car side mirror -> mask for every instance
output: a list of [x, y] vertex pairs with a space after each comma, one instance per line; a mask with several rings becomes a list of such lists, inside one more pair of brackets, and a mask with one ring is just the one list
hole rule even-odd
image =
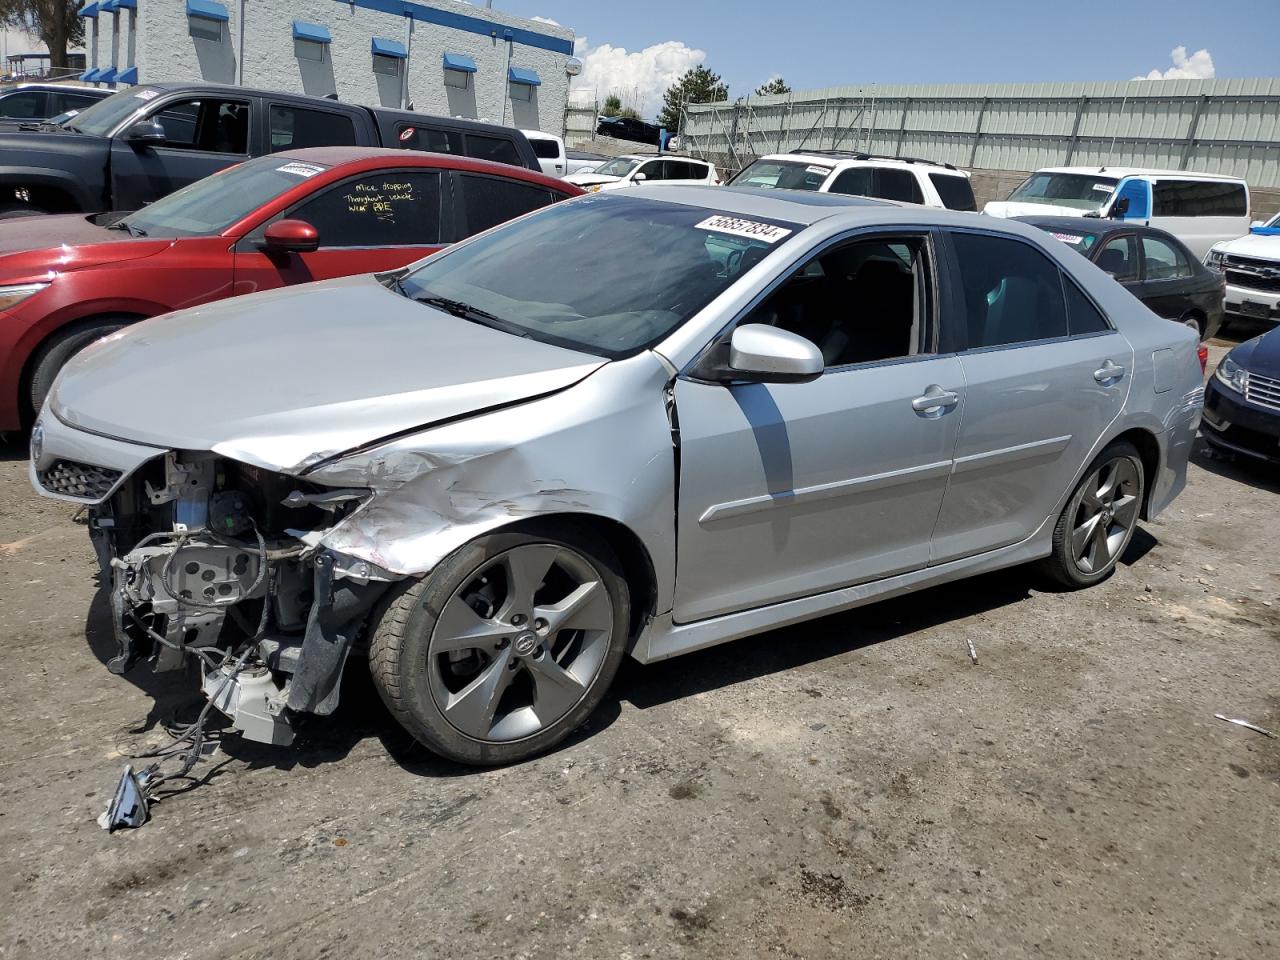
[[138, 120], [124, 131], [124, 139], [132, 143], [147, 144], [153, 144], [164, 143], [167, 139], [166, 131], [162, 124], [154, 119]]
[[642, 172], [637, 172], [633, 177], [633, 182], [642, 182], [648, 179], [646, 174]]
[[1109, 214], [1109, 218], [1114, 219], [1121, 219], [1125, 217], [1129, 208], [1129, 199], [1123, 197], [1116, 200], [1113, 205]]
[[282, 219], [271, 224], [265, 229], [263, 246], [270, 252], [294, 252], [298, 253], [315, 251], [319, 245], [318, 232], [314, 226], [304, 221], [295, 219]]
[[789, 331], [763, 324], [744, 324], [734, 329], [729, 344], [728, 368], [726, 372], [731, 378], [767, 383], [798, 383], [811, 381], [821, 376], [825, 367], [825, 361], [818, 347], [809, 340]]

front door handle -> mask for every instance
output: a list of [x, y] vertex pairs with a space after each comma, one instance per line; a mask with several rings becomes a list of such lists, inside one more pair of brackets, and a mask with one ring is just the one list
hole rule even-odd
[[940, 416], [959, 402], [959, 395], [954, 392], [945, 390], [939, 384], [931, 384], [926, 389], [923, 395], [911, 400], [912, 407], [915, 412], [927, 417], [935, 417]]
[[1110, 385], [1121, 379], [1125, 373], [1125, 367], [1114, 363], [1111, 359], [1107, 359], [1099, 369], [1095, 370], [1093, 375], [1095, 380], [1101, 384]]

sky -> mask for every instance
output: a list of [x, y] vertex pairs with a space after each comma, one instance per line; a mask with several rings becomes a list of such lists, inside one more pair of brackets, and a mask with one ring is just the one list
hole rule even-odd
[[575, 30], [586, 69], [574, 88], [619, 93], [648, 116], [660, 107], [662, 89], [684, 70], [703, 62], [729, 83], [731, 97], [746, 95], [774, 76], [782, 76], [795, 90], [861, 84], [1119, 80], [1172, 71], [1175, 76], [1255, 77], [1280, 75], [1280, 0], [1234, 0], [1229, 4], [1207, 0], [910, 0], [903, 2], [852, 0], [700, 0], [494, 0], [495, 7], [520, 16], [549, 18]]

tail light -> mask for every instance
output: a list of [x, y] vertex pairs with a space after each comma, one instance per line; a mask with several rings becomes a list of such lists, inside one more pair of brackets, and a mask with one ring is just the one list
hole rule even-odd
[[1197, 354], [1202, 372], [1202, 377], [1206, 373], [1207, 369], [1208, 353], [1209, 353], [1207, 345], [1202, 344], [1198, 347]]

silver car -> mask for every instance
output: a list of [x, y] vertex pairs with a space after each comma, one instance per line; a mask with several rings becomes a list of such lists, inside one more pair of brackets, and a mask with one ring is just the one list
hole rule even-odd
[[820, 194], [665, 186], [583, 197], [513, 221], [394, 274], [348, 278], [228, 300], [142, 322], [89, 348], [65, 367], [32, 435], [31, 480], [43, 495], [85, 504], [116, 622], [119, 673], [146, 659], [162, 670], [199, 658], [206, 695], [250, 738], [288, 744], [298, 714], [332, 712], [348, 658], [363, 654], [387, 707], [416, 738], [444, 756], [475, 765], [517, 761], [557, 744], [599, 704], [625, 655], [646, 663], [973, 574], [1035, 561], [1067, 588], [1089, 586], [1110, 575], [1140, 520], [1160, 513], [1181, 490], [1204, 395], [1194, 333], [1157, 317], [1105, 274], [1041, 230], [1011, 221]]

